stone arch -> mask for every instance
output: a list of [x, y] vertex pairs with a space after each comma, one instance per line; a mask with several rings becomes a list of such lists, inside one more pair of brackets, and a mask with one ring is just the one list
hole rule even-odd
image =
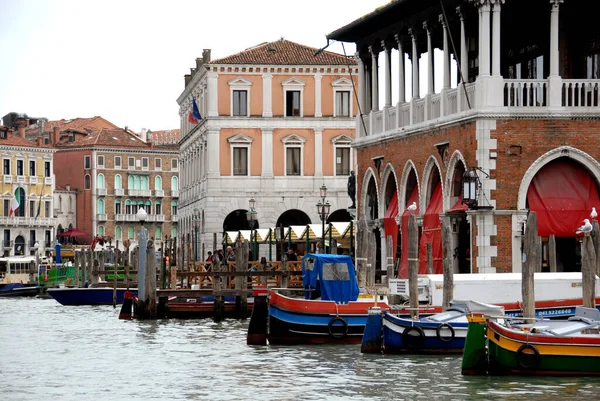
[[545, 153], [532, 163], [524, 175], [519, 188], [517, 203], [518, 210], [524, 210], [526, 206], [527, 192], [532, 180], [539, 171], [548, 163], [561, 157], [568, 157], [582, 164], [593, 176], [597, 184], [600, 182], [600, 163], [591, 156], [580, 150], [570, 146], [561, 146]]
[[421, 185], [419, 179], [418, 171], [415, 164], [412, 160], [408, 160], [405, 164], [400, 182], [400, 186], [401, 190], [399, 194], [399, 208], [398, 212], [400, 216], [403, 213], [407, 203], [409, 194], [407, 193], [407, 189], [408, 181], [412, 171], [416, 180], [417, 189], [420, 197], [421, 189]]
[[[374, 168], [369, 167], [366, 171], [363, 177], [363, 181], [361, 186], [360, 211], [360, 219], [368, 219], [368, 208], [369, 202], [368, 189], [369, 183], [373, 180], [375, 187], [375, 197], [379, 192], [377, 179], [377, 175], [373, 169]], [[376, 205], [380, 205], [377, 199], [376, 201]], [[379, 211], [377, 211], [377, 215], [379, 215]]]
[[[450, 159], [448, 165], [446, 172], [446, 176], [444, 188], [445, 189], [443, 203], [443, 210], [446, 211], [452, 208], [457, 193], [454, 191], [457, 180], [456, 174], [460, 174], [460, 181], [462, 184], [462, 176], [467, 168], [467, 164], [465, 158], [459, 150], [455, 150]], [[459, 193], [462, 193], [462, 187], [459, 187]]]
[[[281, 200], [276, 203], [273, 212], [268, 216], [263, 216], [267, 220], [264, 227], [275, 227], [280, 216], [290, 210], [299, 210], [305, 213], [311, 221], [320, 221], [320, 217], [318, 215], [316, 206], [311, 203], [305, 198], [282, 197]], [[331, 204], [331, 210], [334, 210], [338, 207], [333, 205], [332, 199], [328, 199]]]
[[436, 186], [432, 184], [437, 184], [436, 178], [433, 172], [437, 171], [439, 181], [442, 186], [442, 194], [444, 194], [444, 187], [445, 187], [442, 176], [442, 170], [440, 165], [438, 161], [434, 156], [430, 156], [426, 163], [423, 171], [422, 186], [422, 192], [420, 192], [420, 201], [421, 206], [420, 210], [422, 214], [424, 213], [427, 208], [430, 199]]
[[379, 199], [380, 197], [378, 208], [379, 206], [379, 210], [385, 212], [390, 203], [391, 199], [387, 199], [393, 195], [389, 193], [389, 186], [392, 180], [396, 190], [398, 199], [399, 199], [399, 190], [397, 176], [393, 167], [391, 163], [388, 163], [385, 168], [382, 176], [381, 183], [380, 193], [378, 193]]

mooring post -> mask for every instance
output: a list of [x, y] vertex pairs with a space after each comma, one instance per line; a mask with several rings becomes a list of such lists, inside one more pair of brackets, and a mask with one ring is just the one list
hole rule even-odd
[[596, 266], [596, 251], [595, 253], [592, 237], [586, 234], [583, 238], [582, 251], [582, 285], [583, 305], [584, 307], [595, 308], [595, 288]]
[[548, 246], [548, 252], [549, 272], [556, 272], [557, 270], [556, 249], [556, 242], [554, 233], [549, 235]]
[[442, 252], [443, 250], [443, 273], [444, 277], [443, 282], [443, 308], [444, 310], [448, 308], [453, 298], [453, 279], [452, 256], [450, 221], [449, 217], [446, 216], [441, 218]]
[[596, 274], [600, 276], [600, 237], [599, 224], [597, 220], [592, 220], [592, 223], [593, 227], [591, 235], [595, 251], [596, 257]]
[[538, 235], [537, 217], [535, 212], [529, 211], [526, 225], [524, 251], [525, 255], [525, 262], [523, 266], [522, 277], [523, 318], [528, 319], [532, 322], [535, 317], [535, 305], [534, 282], [534, 273], [541, 264], [541, 252], [540, 239]]
[[416, 216], [412, 215], [409, 217], [408, 232], [408, 256], [409, 290], [410, 315], [414, 318], [418, 318], [419, 314], [418, 307], [419, 307], [418, 290], [418, 266], [419, 262], [418, 255], [418, 228]]
[[434, 271], [433, 266], [432, 243], [426, 243], [426, 247], [427, 269], [428, 274], [433, 274]]
[[217, 256], [213, 262], [213, 285], [214, 307], [214, 321], [218, 322], [223, 319], [224, 311], [224, 298], [222, 294], [223, 286], [223, 277], [220, 273], [224, 270], [221, 269], [228, 264], [226, 261], [221, 262]]
[[[247, 319], [247, 300], [248, 276], [244, 275], [245, 276], [236, 276], [236, 290], [240, 290], [240, 295], [235, 297], [237, 302], [239, 296], [240, 303], [236, 302], [236, 307], [239, 305], [238, 315], [240, 319]], [[249, 246], [248, 241], [244, 241], [239, 247], [236, 247], [236, 271], [243, 272], [248, 272]]]
[[75, 283], [76, 288], [77, 287], [81, 287], [85, 279], [80, 277], [81, 273], [81, 257], [80, 252], [74, 252]]
[[146, 262], [145, 283], [144, 288], [146, 297], [143, 301], [146, 306], [146, 318], [151, 319], [156, 319], [157, 298], [156, 259], [153, 240], [148, 240], [146, 248], [146, 256], [145, 258]]
[[141, 318], [146, 318], [145, 313], [145, 306], [144, 302], [148, 297], [145, 286], [146, 286], [146, 276], [147, 265], [146, 253], [148, 242], [148, 232], [142, 224], [139, 234], [139, 240], [137, 252], [138, 290], [138, 316]]

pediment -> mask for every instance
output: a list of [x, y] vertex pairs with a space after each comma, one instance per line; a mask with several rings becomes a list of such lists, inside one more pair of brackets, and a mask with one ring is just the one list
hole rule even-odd
[[339, 135], [331, 139], [331, 142], [335, 144], [336, 143], [352, 143], [354, 139], [344, 134], [341, 135]]
[[306, 139], [300, 136], [293, 134], [282, 138], [282, 142], [285, 143], [297, 142], [304, 143], [306, 142]]
[[289, 79], [286, 79], [288, 80], [282, 82], [282, 86], [305, 86], [305, 83], [301, 80], [297, 78], [293, 77]]
[[352, 87], [352, 81], [349, 80], [351, 79], [345, 78], [341, 78], [331, 83], [332, 86], [335, 87]]
[[234, 79], [228, 81], [228, 84], [231, 86], [251, 86], [252, 84], [252, 82], [241, 77], [238, 77]]
[[253, 142], [253, 139], [245, 135], [241, 134], [236, 134], [226, 139], [230, 143], [245, 143], [249, 144]]

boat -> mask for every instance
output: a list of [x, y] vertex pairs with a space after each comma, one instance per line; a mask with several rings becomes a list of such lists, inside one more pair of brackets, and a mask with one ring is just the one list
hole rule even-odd
[[469, 316], [469, 327], [462, 362], [462, 375], [503, 375], [508, 374], [552, 376], [565, 375], [600, 375], [600, 310], [578, 306], [574, 315], [566, 320], [537, 319], [532, 323], [520, 323], [510, 319], [479, 315]]
[[404, 317], [388, 311], [382, 311], [380, 307], [372, 310], [366, 325], [361, 346], [361, 352], [365, 353], [416, 354], [462, 353], [468, 328], [467, 315], [474, 312], [490, 314], [500, 316], [504, 314], [504, 307], [473, 301], [460, 301], [456, 300], [451, 302], [449, 307], [446, 311], [419, 318]]
[[26, 285], [19, 283], [12, 283], [3, 285], [0, 289], [0, 297], [33, 297], [39, 294], [40, 290], [40, 287], [35, 285]]
[[47, 290], [47, 294], [63, 305], [67, 306], [78, 305], [107, 305], [122, 304], [125, 297], [125, 292], [130, 291], [135, 295], [137, 295], [137, 289], [116, 288], [116, 301], [113, 299], [115, 290], [110, 287], [93, 287], [82, 288], [60, 287], [58, 288], [50, 288]]
[[[165, 314], [167, 318], [209, 318], [215, 316], [215, 311], [214, 296], [210, 295], [197, 296], [199, 297], [177, 296], [168, 297], [166, 307]], [[236, 318], [243, 314], [247, 316], [251, 313], [253, 306], [253, 297], [247, 298], [247, 307], [245, 313], [242, 314], [240, 298], [235, 296], [224, 296], [224, 318]]]
[[8, 256], [6, 257], [0, 257], [0, 287], [10, 283], [30, 284], [34, 285], [38, 284], [38, 280], [36, 262], [36, 256]]
[[368, 315], [368, 308], [377, 303], [382, 307], [389, 308], [385, 297], [360, 294], [351, 257], [347, 255], [307, 254], [302, 259], [303, 289], [292, 289], [272, 288], [268, 290], [267, 300], [255, 296], [254, 305], [248, 331], [247, 344], [262, 345], [267, 343], [275, 345], [320, 344], [333, 343], [338, 344], [349, 343], [360, 344]]

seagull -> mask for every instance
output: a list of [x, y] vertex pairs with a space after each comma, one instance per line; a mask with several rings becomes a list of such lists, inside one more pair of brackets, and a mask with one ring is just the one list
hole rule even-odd
[[578, 234], [582, 233], [587, 234], [591, 232], [592, 232], [593, 227], [589, 220], [588, 219], [584, 219], [584, 223], [582, 226], [575, 230], [575, 233]]
[[413, 202], [412, 204], [407, 207], [407, 210], [411, 211], [415, 211], [417, 208], [416, 202]]
[[592, 210], [590, 214], [590, 218], [593, 219], [597, 217], [598, 215], [596, 211], [595, 207], [592, 207]]

